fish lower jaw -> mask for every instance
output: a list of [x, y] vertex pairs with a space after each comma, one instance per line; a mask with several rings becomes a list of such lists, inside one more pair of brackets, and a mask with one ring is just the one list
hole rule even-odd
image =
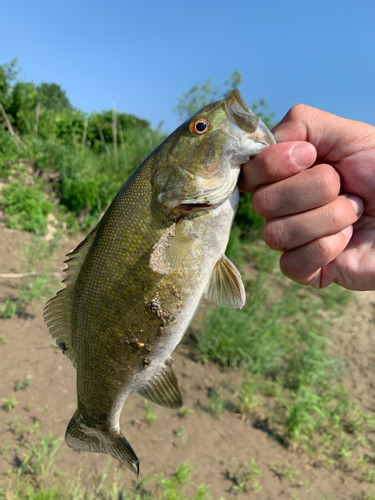
[[182, 201], [178, 206], [183, 210], [187, 210], [190, 212], [195, 212], [213, 210], [218, 208], [231, 198], [235, 190], [240, 172], [240, 164], [237, 162], [236, 164], [230, 167], [229, 175], [225, 182], [218, 188], [207, 192], [195, 198]]

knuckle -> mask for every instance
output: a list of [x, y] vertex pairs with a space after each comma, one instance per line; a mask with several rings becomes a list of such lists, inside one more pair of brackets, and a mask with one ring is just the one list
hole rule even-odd
[[287, 113], [288, 118], [298, 121], [302, 118], [306, 117], [309, 113], [312, 108], [309, 106], [302, 103], [297, 103], [299, 104], [294, 105]]
[[266, 213], [265, 215], [266, 210], [267, 202], [266, 204], [267, 192], [266, 194], [267, 189], [261, 188], [259, 188], [253, 195], [252, 199], [252, 203], [253, 209], [257, 214], [263, 217], [266, 217]]
[[338, 174], [334, 168], [328, 165], [320, 166], [316, 169], [318, 184], [317, 188], [319, 192], [319, 196], [323, 203], [327, 203], [331, 201], [338, 196], [340, 189], [340, 179]]
[[285, 231], [285, 225], [283, 220], [279, 220], [277, 221], [269, 221], [264, 224], [262, 228], [262, 235], [264, 240], [271, 249], [276, 250], [282, 251], [286, 250], [285, 245], [286, 236]]
[[265, 186], [259, 188], [254, 194], [252, 199], [253, 207], [254, 211], [259, 215], [265, 219], [272, 218], [274, 206], [275, 206], [275, 202], [274, 189], [270, 186]]

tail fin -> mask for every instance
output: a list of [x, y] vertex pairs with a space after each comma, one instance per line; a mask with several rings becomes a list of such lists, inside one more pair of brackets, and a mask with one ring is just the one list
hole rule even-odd
[[79, 421], [75, 412], [69, 423], [66, 432], [65, 439], [68, 446], [79, 451], [84, 451], [102, 453], [108, 454], [112, 456], [131, 470], [138, 476], [139, 472], [139, 460], [132, 448], [120, 431], [118, 435], [112, 436], [98, 430], [88, 427]]

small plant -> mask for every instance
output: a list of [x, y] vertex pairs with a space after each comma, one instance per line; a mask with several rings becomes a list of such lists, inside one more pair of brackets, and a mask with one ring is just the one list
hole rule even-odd
[[14, 396], [9, 397], [11, 398], [5, 399], [7, 398], [2, 398], [3, 405], [3, 409], [8, 412], [12, 411], [15, 407], [15, 405], [19, 404], [19, 403], [14, 397]]
[[280, 480], [284, 480], [282, 479], [288, 478], [291, 483], [293, 482], [294, 478], [295, 475], [299, 475], [301, 473], [295, 469], [293, 469], [289, 462], [286, 462], [286, 467], [284, 468], [280, 465], [274, 462], [271, 462], [269, 466], [270, 468]]
[[258, 467], [254, 458], [253, 460], [252, 458], [250, 468], [246, 462], [238, 467], [233, 474], [236, 484], [233, 489], [242, 493], [247, 492], [251, 489], [254, 490], [261, 488], [258, 481], [255, 480], [256, 476], [263, 474]]
[[0, 345], [3, 344], [7, 343], [8, 341], [8, 340], [5, 335], [6, 334], [1, 334], [0, 337]]
[[22, 427], [20, 422], [18, 422], [20, 421], [16, 419], [9, 423], [9, 429], [12, 433], [13, 435], [18, 436], [22, 431]]
[[186, 430], [186, 427], [184, 426], [180, 426], [177, 430], [173, 431], [174, 436], [184, 442], [186, 440], [186, 436], [184, 434]]
[[375, 467], [373, 467], [370, 469], [365, 471], [362, 475], [362, 479], [372, 484], [375, 484]]
[[26, 377], [24, 381], [16, 381], [14, 388], [15, 391], [25, 390], [30, 386], [32, 382], [32, 378], [30, 377]]
[[156, 421], [157, 417], [157, 415], [152, 412], [150, 403], [146, 402], [146, 409], [142, 414], [142, 416], [146, 421], [149, 425], [151, 425]]
[[180, 408], [178, 412], [178, 415], [183, 418], [186, 417], [191, 414], [194, 413], [194, 410], [189, 408], [185, 406], [184, 406]]
[[14, 316], [17, 310], [17, 306], [16, 303], [8, 299], [7, 299], [4, 304], [0, 312], [0, 317], [4, 319], [11, 318]]
[[251, 414], [258, 406], [258, 402], [256, 397], [257, 387], [257, 381], [255, 378], [251, 378], [251, 379], [244, 381], [241, 386], [238, 398], [238, 405], [240, 413], [247, 415]]
[[62, 442], [62, 438], [53, 437], [51, 433], [49, 435], [42, 438], [35, 444], [30, 444], [29, 446], [28, 453], [25, 453], [22, 462], [17, 471], [17, 477], [19, 478], [23, 475], [31, 475], [37, 484], [41, 484], [42, 482], [48, 475], [54, 460], [54, 458]]
[[210, 392], [210, 398], [209, 402], [207, 406], [207, 411], [215, 418], [219, 419], [223, 413], [225, 408], [225, 399], [222, 394], [220, 394], [214, 387]]

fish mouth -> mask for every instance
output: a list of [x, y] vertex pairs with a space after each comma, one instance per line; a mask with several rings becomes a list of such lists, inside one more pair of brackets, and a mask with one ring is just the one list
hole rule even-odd
[[230, 117], [228, 131], [233, 136], [246, 141], [250, 140], [255, 143], [259, 143], [254, 147], [255, 151], [251, 156], [255, 155], [262, 149], [277, 142], [276, 138], [269, 130], [259, 117], [254, 114], [243, 99], [238, 89], [234, 89], [225, 100], [227, 110]]
[[240, 166], [232, 166], [230, 169], [228, 178], [226, 178], [224, 182], [217, 186], [206, 190], [195, 197], [180, 202], [179, 207], [188, 211], [202, 211], [210, 209], [212, 210], [217, 208], [221, 205], [228, 199], [231, 197], [236, 187], [240, 170]]

